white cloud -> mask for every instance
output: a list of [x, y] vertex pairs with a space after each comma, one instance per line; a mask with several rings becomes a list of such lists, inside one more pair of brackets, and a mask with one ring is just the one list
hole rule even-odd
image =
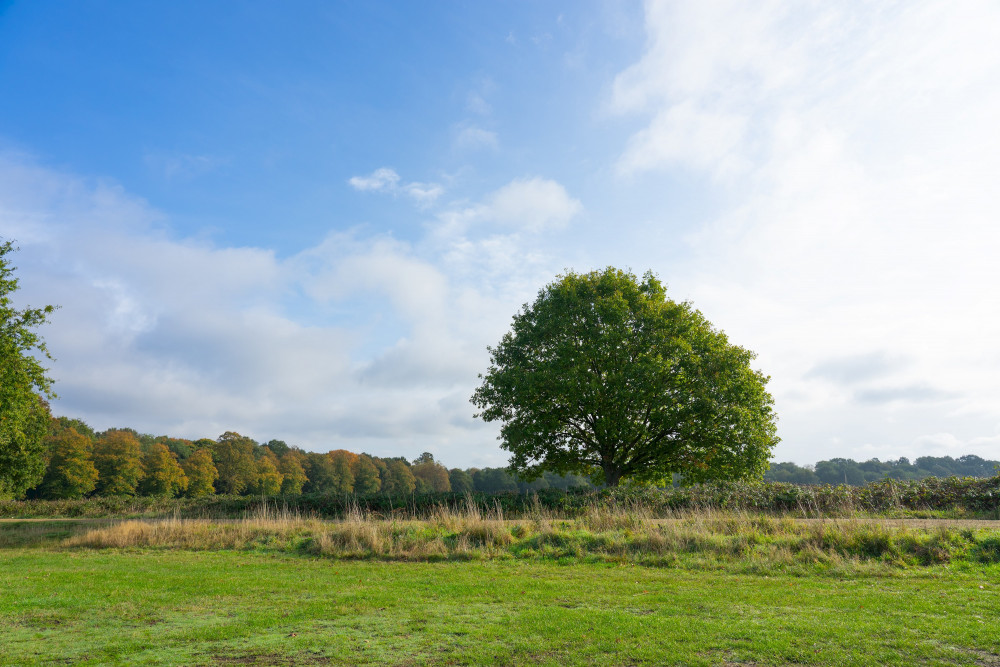
[[577, 200], [569, 196], [564, 187], [553, 180], [536, 177], [529, 179], [517, 179], [496, 191], [489, 197], [486, 204], [479, 211], [479, 217], [484, 220], [536, 232], [545, 229], [563, 227], [583, 210], [582, 204]]
[[465, 151], [469, 151], [485, 149], [497, 149], [499, 145], [497, 134], [495, 132], [487, 130], [474, 126], [463, 126], [458, 132], [455, 138], [454, 144], [457, 149]]
[[695, 166], [700, 169], [711, 170], [722, 176], [749, 169], [749, 162], [736, 154], [735, 150], [741, 143], [746, 124], [745, 117], [725, 112], [697, 110], [689, 100], [657, 113], [652, 123], [632, 137], [618, 164], [618, 169], [621, 173], [630, 174], [676, 163]]
[[370, 176], [362, 177], [356, 176], [349, 179], [349, 184], [356, 189], [362, 191], [392, 191], [397, 188], [400, 178], [396, 171], [390, 168], [377, 168]]
[[403, 190], [406, 194], [421, 204], [428, 204], [433, 202], [443, 194], [444, 190], [442, 186], [434, 183], [426, 183], [412, 182], [404, 185]]
[[356, 176], [349, 179], [348, 183], [358, 191], [383, 192], [394, 196], [401, 193], [411, 198], [418, 204], [425, 205], [432, 203], [444, 192], [443, 187], [435, 183], [426, 183], [416, 182], [402, 183], [400, 177], [396, 171], [390, 168], [385, 167], [376, 169], [370, 176]]
[[492, 107], [481, 94], [475, 92], [469, 93], [466, 99], [466, 108], [472, 112], [481, 115], [489, 115], [492, 111]]
[[[736, 340], [760, 353], [760, 367], [773, 376], [784, 440], [778, 455], [806, 462], [830, 456], [901, 451], [929, 434], [946, 432], [970, 447], [1000, 419], [1000, 356], [994, 350], [1000, 331], [1000, 266], [994, 257], [1000, 238], [994, 212], [1000, 208], [1000, 193], [991, 182], [1000, 169], [1000, 136], [994, 130], [1000, 99], [1000, 9], [993, 3], [818, 4], [649, 3], [646, 8], [648, 47], [641, 59], [616, 78], [611, 109], [646, 120], [622, 150], [617, 168], [633, 176], [668, 166], [708, 179], [722, 210], [688, 238], [692, 257], [666, 277], [675, 291], [689, 297]], [[854, 388], [831, 383], [814, 371], [823, 359], [875, 359], [888, 349], [888, 359], [905, 359], [907, 363], [889, 364]]]
[[[338, 447], [387, 455], [413, 456], [428, 450], [451, 465], [501, 465], [507, 458], [496, 448], [496, 428], [473, 419], [468, 398], [488, 360], [486, 345], [495, 343], [519, 305], [538, 288], [532, 254], [514, 230], [495, 235], [474, 224], [470, 234], [438, 235], [434, 225], [426, 238], [409, 243], [386, 236], [365, 237], [355, 233], [331, 233], [322, 243], [283, 260], [263, 248], [225, 248], [170, 235], [161, 214], [113, 184], [97, 184], [32, 165], [22, 157], [0, 156], [0, 229], [19, 240], [22, 250], [16, 257], [23, 288], [17, 295], [29, 304], [61, 304], [44, 334], [56, 358], [51, 368], [59, 395], [54, 412], [80, 417], [98, 429], [119, 425], [182, 437], [215, 437], [229, 429], [262, 439], [277, 437], [319, 452]], [[469, 208], [495, 221], [521, 211], [511, 200], [519, 191], [542, 208], [531, 224], [561, 220], [577, 206], [554, 181], [515, 182]], [[383, 170], [363, 180], [361, 188], [409, 187]], [[523, 259], [500, 267], [496, 259], [503, 254]], [[478, 248], [463, 257], [458, 248]], [[498, 285], [495, 271], [505, 271]], [[558, 267], [545, 269], [548, 279]]]
[[148, 152], [144, 157], [144, 161], [148, 168], [159, 174], [167, 181], [181, 181], [190, 179], [215, 170], [228, 163], [228, 160], [218, 156], [203, 154], [175, 153], [160, 152]]

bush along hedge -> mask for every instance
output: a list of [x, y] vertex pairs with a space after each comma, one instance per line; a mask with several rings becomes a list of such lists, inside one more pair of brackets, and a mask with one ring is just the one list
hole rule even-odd
[[797, 514], [804, 516], [848, 516], [858, 514], [890, 514], [902, 512], [943, 511], [1000, 519], [1000, 475], [990, 478], [928, 478], [914, 481], [882, 480], [859, 487], [843, 485], [800, 485], [788, 483], [717, 483], [674, 488], [628, 487], [597, 489], [545, 489], [523, 494], [512, 492], [496, 494], [427, 493], [402, 496], [375, 495], [311, 494], [272, 497], [219, 495], [196, 498], [98, 497], [76, 500], [48, 500], [0, 501], [0, 518], [60, 517], [73, 518], [128, 517], [240, 518], [259, 511], [264, 506], [305, 516], [337, 518], [358, 510], [387, 518], [424, 518], [440, 508], [464, 509], [471, 503], [482, 511], [499, 512], [511, 518], [525, 517], [540, 511], [572, 518], [600, 506], [638, 506], [658, 517], [688, 510], [717, 510]]

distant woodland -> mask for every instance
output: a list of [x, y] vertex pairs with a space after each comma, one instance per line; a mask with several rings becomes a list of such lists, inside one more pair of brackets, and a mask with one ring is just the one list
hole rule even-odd
[[816, 462], [815, 466], [802, 467], [790, 462], [772, 463], [764, 478], [767, 481], [803, 484], [845, 484], [853, 486], [862, 486], [870, 482], [888, 478], [900, 480], [917, 480], [929, 477], [992, 477], [1000, 472], [1000, 461], [987, 460], [974, 455], [965, 455], [956, 459], [949, 456], [939, 457], [926, 456], [917, 458], [912, 462], [904, 457], [890, 461], [881, 461], [876, 458], [861, 462], [850, 459], [838, 458]]
[[[338, 449], [323, 453], [303, 451], [278, 439], [260, 443], [232, 431], [213, 439], [192, 440], [139, 433], [127, 427], [96, 432], [79, 419], [52, 418], [46, 440], [46, 469], [42, 481], [27, 493], [28, 498], [57, 499], [97, 496], [128, 496], [195, 497], [216, 494], [255, 495], [293, 495], [302, 493], [371, 495], [376, 494], [399, 495], [434, 492], [525, 492], [550, 488], [564, 489], [593, 486], [587, 478], [575, 475], [561, 476], [550, 473], [531, 481], [521, 479], [502, 468], [448, 468], [427, 452], [411, 461], [401, 457], [381, 457]], [[989, 477], [997, 473], [1000, 463], [969, 455], [956, 459], [949, 457], [921, 457], [912, 462], [903, 457], [895, 461], [832, 459], [807, 468], [790, 462], [772, 464], [764, 480], [802, 484], [862, 485], [886, 477], [903, 480], [955, 476]]]

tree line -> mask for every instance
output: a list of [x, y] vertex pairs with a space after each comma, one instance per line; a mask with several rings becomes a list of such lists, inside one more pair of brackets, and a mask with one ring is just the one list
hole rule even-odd
[[[52, 417], [45, 439], [45, 469], [40, 482], [25, 495], [40, 499], [71, 499], [95, 496], [199, 497], [216, 494], [273, 496], [309, 493], [395, 496], [436, 492], [522, 493], [550, 488], [592, 487], [591, 481], [581, 475], [559, 475], [549, 472], [533, 480], [523, 479], [503, 468], [448, 469], [426, 452], [411, 461], [403, 457], [381, 457], [339, 449], [323, 453], [309, 452], [275, 439], [262, 443], [234, 432], [197, 440], [142, 434], [130, 428], [113, 428], [97, 433], [80, 419]], [[818, 462], [815, 466], [799, 466], [791, 462], [773, 463], [764, 477], [765, 481], [860, 486], [883, 479], [914, 480], [930, 477], [989, 477], [995, 474], [1000, 463], [969, 454], [960, 458], [921, 456], [912, 463], [906, 458], [885, 462], [875, 459], [862, 462], [841, 458]]]
[[41, 360], [51, 357], [37, 330], [56, 308], [15, 308], [12, 296], [20, 286], [7, 256], [16, 249], [10, 240], [0, 242], [0, 498], [77, 498], [92, 495], [202, 496], [212, 494], [262, 495], [319, 493], [403, 495], [424, 492], [495, 492], [621, 483], [660, 486], [724, 480], [770, 480], [803, 484], [860, 485], [885, 478], [907, 480], [930, 476], [990, 476], [997, 464], [974, 456], [906, 459], [891, 462], [833, 459], [809, 468], [789, 463], [767, 464], [777, 440], [772, 398], [766, 390], [767, 377], [750, 366], [755, 354], [732, 343], [688, 303], [667, 298], [666, 289], [651, 272], [638, 279], [633, 273], [612, 268], [583, 274], [568, 272], [541, 290], [536, 301], [515, 316], [512, 328], [490, 352], [490, 365], [472, 399], [484, 421], [501, 423], [501, 446], [512, 453], [508, 468], [446, 469], [427, 452], [413, 461], [335, 450], [323, 454], [303, 451], [276, 439], [262, 444], [234, 432], [195, 441], [145, 435], [124, 427], [96, 433], [80, 420], [50, 417], [48, 400], [56, 396]]
[[799, 466], [792, 462], [772, 463], [764, 477], [765, 481], [813, 485], [820, 484], [860, 486], [883, 479], [908, 480], [918, 480], [930, 477], [993, 477], [1000, 469], [1000, 461], [987, 460], [975, 455], [966, 455], [958, 458], [925, 456], [916, 458], [912, 463], [905, 456], [896, 460], [884, 461], [874, 458], [861, 462], [846, 458], [836, 458], [817, 462], [814, 466]]
[[234, 432], [226, 432], [217, 438], [192, 440], [139, 433], [132, 428], [113, 428], [97, 433], [80, 419], [52, 417], [44, 443], [44, 473], [39, 483], [27, 491], [28, 498], [49, 499], [71, 499], [95, 496], [126, 496], [197, 497], [215, 494], [272, 496], [311, 493], [353, 494], [361, 496], [384, 494], [393, 496], [435, 492], [521, 492], [551, 488], [590, 486], [588, 479], [575, 475], [560, 476], [550, 473], [528, 482], [501, 468], [448, 469], [426, 452], [412, 461], [402, 457], [381, 457], [339, 449], [324, 453], [308, 452], [277, 439], [262, 443]]

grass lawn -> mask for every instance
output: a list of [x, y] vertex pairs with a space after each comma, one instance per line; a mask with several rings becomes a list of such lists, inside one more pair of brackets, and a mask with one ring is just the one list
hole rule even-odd
[[608, 564], [502, 560], [427, 563], [341, 560], [249, 551], [121, 550], [14, 548], [0, 549], [0, 664], [354, 665], [545, 664], [635, 665], [640, 664], [725, 665], [813, 664], [822, 665], [1000, 665], [1000, 568], [996, 566], [949, 568], [937, 566], [851, 576], [823, 573], [810, 576], [745, 574]]

